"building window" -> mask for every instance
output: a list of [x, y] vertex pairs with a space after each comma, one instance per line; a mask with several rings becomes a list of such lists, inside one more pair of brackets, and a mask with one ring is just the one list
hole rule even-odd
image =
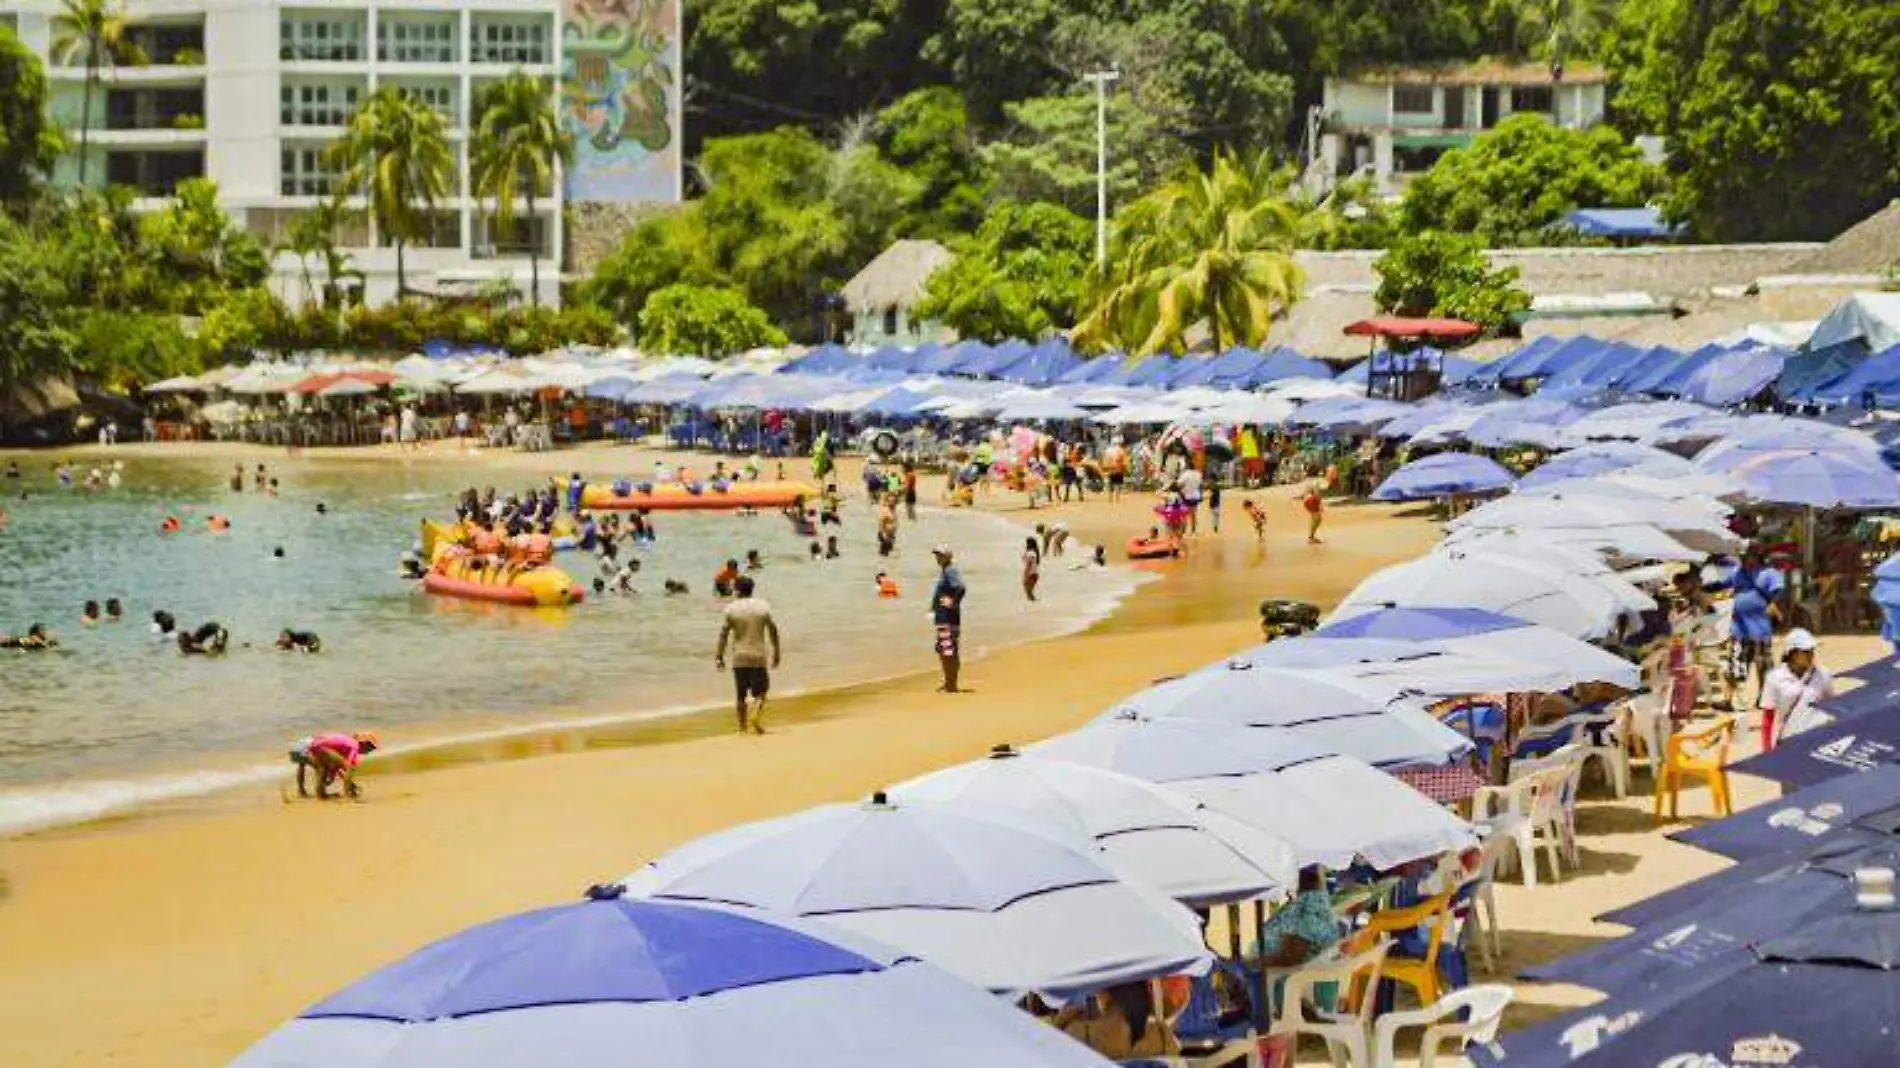
[[386, 19], [379, 23], [378, 57], [381, 61], [411, 63], [453, 63], [456, 59], [456, 24], [453, 19], [421, 21]]
[[883, 333], [887, 336], [896, 336], [899, 331], [899, 310], [895, 307], [886, 307], [883, 313]]
[[443, 84], [427, 84], [425, 85], [399, 85], [399, 90], [405, 97], [429, 107], [436, 112], [451, 126], [457, 125], [458, 119], [455, 107], [454, 90], [452, 86]]
[[354, 84], [324, 83], [291, 83], [280, 86], [280, 122], [287, 126], [341, 127], [347, 124], [359, 101], [361, 86]]
[[1518, 87], [1511, 90], [1511, 108], [1513, 112], [1538, 112], [1549, 114], [1554, 113], [1554, 94], [1552, 88], [1546, 87]]
[[280, 20], [280, 59], [290, 61], [343, 62], [361, 61], [364, 57], [363, 38], [365, 25], [357, 20], [296, 17], [286, 17]]
[[331, 195], [336, 189], [338, 175], [327, 157], [325, 149], [316, 147], [284, 148], [281, 153], [281, 172], [280, 191], [283, 196], [322, 197]]
[[550, 62], [548, 24], [541, 22], [522, 22], [500, 21], [480, 23], [476, 29], [478, 41], [477, 58], [480, 62], [519, 65], [542, 65]]
[[1443, 115], [1442, 126], [1460, 128], [1466, 126], [1466, 98], [1463, 86], [1448, 86], [1443, 89]]
[[1392, 110], [1397, 114], [1426, 115], [1436, 114], [1436, 105], [1432, 86], [1397, 85], [1392, 88]]

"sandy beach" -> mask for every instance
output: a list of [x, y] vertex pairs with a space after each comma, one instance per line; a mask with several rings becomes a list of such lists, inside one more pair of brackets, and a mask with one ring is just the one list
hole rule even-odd
[[[12, 1062], [43, 1067], [114, 1065], [165, 1068], [217, 1065], [327, 992], [444, 934], [503, 913], [575, 898], [589, 883], [618, 877], [678, 843], [723, 826], [859, 796], [882, 785], [977, 756], [994, 743], [1031, 741], [1075, 727], [1153, 680], [1201, 666], [1255, 640], [1254, 604], [1271, 595], [1331, 604], [1370, 570], [1416, 556], [1437, 538], [1423, 510], [1347, 505], [1330, 510], [1321, 547], [1308, 546], [1290, 488], [1261, 492], [1273, 521], [1265, 544], [1257, 544], [1232, 493], [1224, 536], [1197, 538], [1187, 559], [1153, 566], [1160, 576], [1087, 632], [993, 651], [965, 668], [971, 695], [936, 695], [934, 675], [906, 677], [774, 702], [774, 733], [763, 739], [729, 736], [725, 710], [652, 724], [557, 732], [376, 766], [364, 804], [286, 804], [276, 789], [250, 790], [75, 828], [0, 841], [0, 1025]], [[1591, 800], [1580, 815], [1585, 871], [1556, 885], [1500, 884], [1505, 954], [1498, 976], [1620, 932], [1589, 917], [1723, 866], [1719, 859], [1664, 840], [1642, 794], [1620, 803]], [[1147, 497], [1019, 514], [1020, 496], [996, 497], [983, 505], [1022, 520], [1059, 514], [1083, 543], [1119, 544], [1149, 524]], [[1527, 987], [1510, 1016], [1515, 1024], [1595, 996], [1570, 987]], [[1873, 641], [1830, 640], [1823, 658], [1837, 670], [1874, 654]], [[496, 457], [496, 469], [566, 470], [574, 454]], [[1738, 777], [1738, 805], [1764, 800], [1771, 788]], [[1706, 793], [1687, 794], [1684, 813], [1706, 813]], [[921, 618], [915, 631], [892, 641], [928, 642]], [[342, 462], [389, 462], [359, 450]], [[432, 453], [413, 462], [467, 461]]]

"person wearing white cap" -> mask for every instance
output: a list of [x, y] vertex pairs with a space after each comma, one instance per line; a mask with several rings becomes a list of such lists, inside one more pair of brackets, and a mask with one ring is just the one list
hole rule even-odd
[[1815, 704], [1834, 695], [1831, 674], [1817, 662], [1818, 643], [1812, 633], [1797, 627], [1786, 635], [1781, 661], [1766, 675], [1761, 696], [1762, 749], [1771, 749], [1783, 738], [1829, 723], [1827, 715], [1815, 708]]

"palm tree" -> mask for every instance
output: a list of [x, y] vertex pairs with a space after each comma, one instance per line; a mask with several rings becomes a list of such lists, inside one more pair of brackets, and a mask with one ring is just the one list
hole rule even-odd
[[428, 219], [437, 203], [448, 195], [455, 170], [442, 116], [431, 107], [393, 87], [385, 86], [364, 100], [351, 117], [343, 137], [329, 148], [332, 160], [341, 169], [340, 188], [348, 194], [364, 195], [377, 231], [392, 241], [396, 250], [398, 298], [407, 294], [405, 252], [407, 243], [427, 235]]
[[[478, 104], [471, 181], [478, 194], [495, 200], [495, 224], [505, 232], [514, 224], [516, 196], [524, 197], [528, 219], [534, 220], [537, 193], [551, 188], [557, 167], [572, 160], [573, 138], [563, 127], [555, 109], [552, 88], [542, 79], [518, 70], [488, 89]], [[538, 306], [540, 242], [531, 238], [529, 253], [531, 269], [531, 301]]]
[[121, 62], [135, 64], [143, 62], [141, 51], [126, 39], [127, 20], [119, 0], [62, 0], [61, 13], [54, 18], [52, 57], [58, 63], [69, 66], [81, 61], [86, 69], [80, 132], [79, 185], [84, 186], [87, 174], [91, 105], [100, 70]]
[[1094, 306], [1076, 329], [1076, 341], [1089, 346], [1118, 345], [1138, 354], [1185, 350], [1185, 336], [1196, 324], [1207, 323], [1215, 352], [1234, 344], [1259, 345], [1266, 337], [1272, 320], [1299, 298], [1303, 277], [1293, 258], [1300, 215], [1283, 193], [1286, 178], [1263, 155], [1250, 164], [1222, 151], [1207, 172], [1190, 171], [1131, 205], [1117, 222], [1119, 253], [1115, 263], [1093, 280]]
[[319, 303], [311, 267], [311, 258], [319, 258], [324, 262], [325, 274], [322, 305], [333, 305], [339, 279], [350, 277], [361, 278], [362, 272], [352, 267], [348, 255], [339, 250], [335, 233], [350, 215], [340, 198], [332, 197], [292, 217], [283, 239], [273, 249], [277, 252], [289, 252], [296, 256], [300, 268], [305, 305]]

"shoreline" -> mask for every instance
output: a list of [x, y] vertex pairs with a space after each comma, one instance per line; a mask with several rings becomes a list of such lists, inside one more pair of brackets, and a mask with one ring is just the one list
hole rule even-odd
[[[392, 760], [366, 779], [364, 804], [286, 804], [270, 789], [248, 788], [0, 841], [0, 1024], [35, 1068], [121, 1063], [160, 1068], [222, 1064], [275, 1025], [351, 979], [455, 930], [510, 912], [571, 898], [589, 883], [619, 877], [659, 853], [706, 832], [828, 801], [849, 800], [896, 781], [979, 756], [997, 742], [1027, 743], [1080, 725], [1157, 679], [1197, 668], [1257, 641], [1253, 606], [1270, 595], [1333, 603], [1370, 569], [1414, 556], [1437, 537], [1433, 526], [1386, 506], [1340, 507], [1329, 515], [1325, 547], [1308, 547], [1292, 491], [1283, 486], [1257, 494], [1273, 517], [1267, 541], [1257, 546], [1245, 522], [1194, 542], [1186, 559], [1134, 567], [1160, 579], [1143, 583], [1104, 618], [1075, 632], [992, 649], [965, 669], [974, 694], [935, 695], [935, 672], [911, 673], [773, 700], [773, 734], [758, 740], [733, 736], [724, 707], [621, 727], [547, 732], [481, 746], [512, 751], [398, 766]], [[1113, 545], [1150, 523], [1146, 495], [1026, 512], [1017, 496], [991, 495], [980, 509], [1006, 521], [1060, 516], [1080, 542]], [[639, 452], [577, 452], [504, 457], [495, 467], [549, 471], [638, 462]], [[928, 645], [922, 622], [892, 640]], [[156, 456], [185, 456], [170, 444], [149, 449]]]

